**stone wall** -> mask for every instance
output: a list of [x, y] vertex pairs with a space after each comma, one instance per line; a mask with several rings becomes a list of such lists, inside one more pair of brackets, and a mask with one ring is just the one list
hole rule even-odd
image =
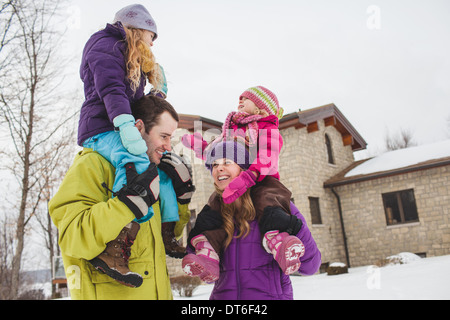
[[[280, 157], [280, 170], [281, 180], [291, 191], [296, 205], [305, 218], [309, 228], [322, 254], [322, 263], [340, 261], [345, 262], [345, 254], [341, 229], [335, 196], [331, 192], [323, 187], [324, 182], [350, 165], [354, 160], [351, 146], [344, 146], [341, 134], [332, 126], [325, 126], [323, 121], [319, 121], [319, 131], [308, 133], [306, 128], [298, 129], [291, 127], [281, 131], [284, 141], [284, 145]], [[310, 210], [309, 197], [319, 198], [322, 224], [312, 224]], [[331, 141], [335, 164], [328, 164], [328, 155], [325, 140], [326, 133]]]
[[[372, 264], [388, 256], [402, 252], [425, 253], [427, 257], [450, 254], [450, 165], [441, 167], [413, 172], [336, 187], [336, 190], [341, 198], [343, 213], [348, 241], [351, 265], [356, 266]], [[399, 191], [413, 189], [417, 207], [419, 222], [408, 223], [388, 226], [386, 220], [382, 194]]]

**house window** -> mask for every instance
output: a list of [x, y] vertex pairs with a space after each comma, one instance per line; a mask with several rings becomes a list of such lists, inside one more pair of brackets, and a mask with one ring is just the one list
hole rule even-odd
[[311, 214], [311, 218], [312, 224], [322, 224], [321, 213], [320, 214], [319, 198], [311, 197], [309, 197], [310, 210]]
[[419, 221], [416, 203], [413, 189], [383, 194], [382, 195], [386, 217], [387, 225], [392, 225]]
[[333, 155], [332, 147], [330, 138], [329, 138], [328, 134], [325, 134], [325, 141], [327, 150], [328, 158], [328, 163], [331, 164], [335, 164], [334, 158]]

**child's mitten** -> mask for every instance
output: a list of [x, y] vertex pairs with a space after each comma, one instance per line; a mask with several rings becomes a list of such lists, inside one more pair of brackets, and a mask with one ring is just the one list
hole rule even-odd
[[133, 116], [129, 114], [123, 114], [114, 118], [113, 121], [114, 126], [119, 129], [121, 140], [123, 145], [131, 154], [135, 155], [139, 155], [147, 151], [147, 146], [141, 135], [139, 131], [135, 126], [135, 120]]
[[150, 91], [150, 95], [156, 96], [161, 98], [166, 99], [167, 97], [168, 91], [167, 80], [165, 74], [165, 72], [162, 66], [158, 64], [162, 77], [162, 87], [158, 91], [154, 88], [153, 87]]
[[229, 184], [225, 189], [222, 195], [224, 203], [228, 204], [234, 202], [238, 198], [244, 194], [249, 188], [255, 185], [256, 177], [251, 171], [247, 170], [242, 172], [239, 176], [234, 179]]
[[186, 134], [182, 137], [181, 141], [184, 146], [193, 150], [197, 158], [204, 160], [205, 160], [204, 150], [208, 145], [208, 143], [204, 140], [200, 132], [196, 132], [193, 134]]

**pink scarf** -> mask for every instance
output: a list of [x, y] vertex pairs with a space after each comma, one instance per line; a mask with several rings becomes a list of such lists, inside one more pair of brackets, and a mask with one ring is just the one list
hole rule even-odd
[[233, 131], [231, 131], [233, 126], [237, 126], [239, 128], [244, 127], [245, 129], [246, 135], [248, 138], [249, 145], [253, 145], [257, 143], [258, 135], [258, 127], [259, 129], [257, 122], [261, 119], [265, 117], [261, 115], [252, 115], [245, 112], [231, 112], [227, 117], [224, 123], [222, 130], [222, 138], [225, 139], [231, 135]]

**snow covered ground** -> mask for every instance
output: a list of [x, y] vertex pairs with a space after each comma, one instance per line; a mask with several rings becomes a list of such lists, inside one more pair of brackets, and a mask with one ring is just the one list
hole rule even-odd
[[[421, 259], [410, 259], [407, 264], [394, 265], [382, 267], [367, 266], [354, 268], [350, 268], [348, 274], [329, 276], [325, 274], [320, 274], [308, 277], [291, 276], [295, 300], [344, 300], [348, 299], [367, 300], [450, 300], [450, 255]], [[198, 288], [194, 293], [192, 298], [180, 297], [174, 292], [174, 300], [207, 300], [214, 285], [205, 285]]]

